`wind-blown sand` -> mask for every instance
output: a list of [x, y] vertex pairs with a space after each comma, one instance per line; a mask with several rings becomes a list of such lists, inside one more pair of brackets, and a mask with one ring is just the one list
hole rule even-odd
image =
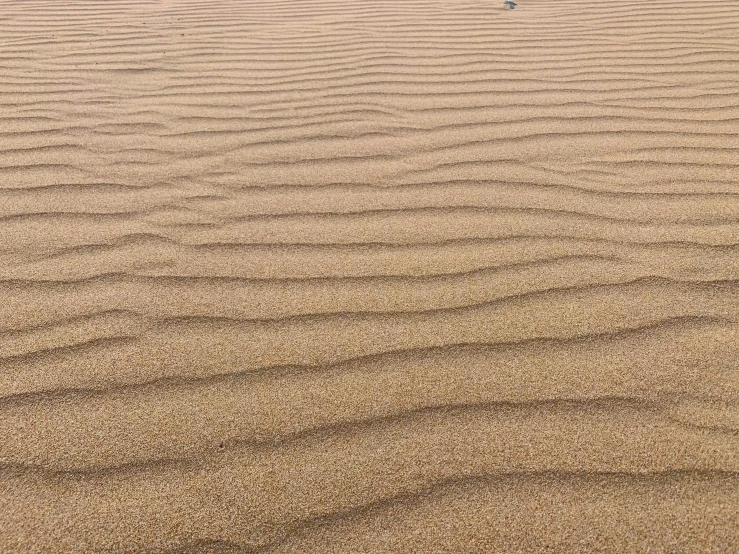
[[523, 0], [511, 11], [499, 1], [457, 0], [4, 0], [0, 13], [0, 553], [188, 553], [737, 552], [739, 534], [739, 6], [729, 1]]

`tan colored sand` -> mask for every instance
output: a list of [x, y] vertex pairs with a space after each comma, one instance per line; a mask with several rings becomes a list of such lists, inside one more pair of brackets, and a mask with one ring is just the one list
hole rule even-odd
[[346, 553], [737, 552], [739, 538], [739, 7], [728, 1], [523, 0], [511, 11], [498, 0], [0, 0], [0, 553]]

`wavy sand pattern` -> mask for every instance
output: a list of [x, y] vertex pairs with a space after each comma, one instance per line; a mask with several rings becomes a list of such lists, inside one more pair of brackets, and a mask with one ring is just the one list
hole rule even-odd
[[739, 542], [739, 11], [732, 1], [522, 0], [514, 11], [495, 0], [1, 0], [0, 5], [0, 463], [0, 553], [189, 553], [730, 552]]

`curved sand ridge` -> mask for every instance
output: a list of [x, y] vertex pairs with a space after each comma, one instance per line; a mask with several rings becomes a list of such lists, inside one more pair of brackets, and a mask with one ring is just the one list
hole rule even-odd
[[739, 9], [722, 1], [522, 0], [514, 11], [490, 1], [437, 0], [137, 0], [0, 1], [0, 454], [0, 553], [487, 552], [727, 552], [739, 541]]

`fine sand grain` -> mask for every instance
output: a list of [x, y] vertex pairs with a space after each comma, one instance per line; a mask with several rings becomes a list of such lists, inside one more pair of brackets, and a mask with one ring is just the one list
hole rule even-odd
[[0, 0], [0, 553], [144, 554], [352, 553], [737, 552], [739, 548], [739, 4], [734, 0], [521, 0], [514, 11], [493, 0]]

